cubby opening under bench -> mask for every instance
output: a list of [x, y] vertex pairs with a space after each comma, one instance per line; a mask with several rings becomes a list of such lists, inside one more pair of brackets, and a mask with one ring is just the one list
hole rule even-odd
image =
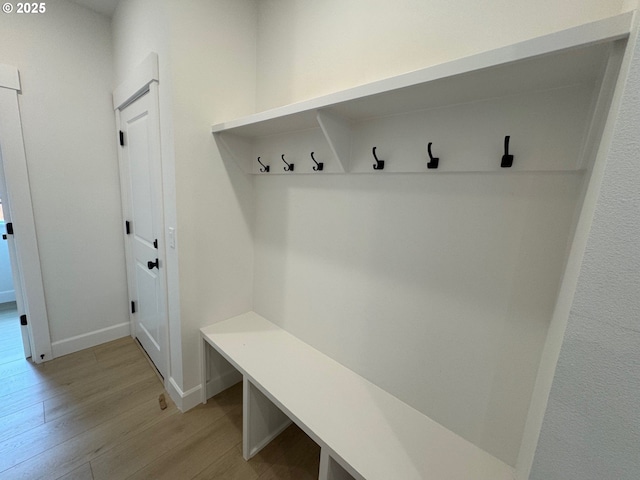
[[202, 345], [202, 370], [206, 376], [207, 368], [219, 370], [210, 374], [211, 378], [224, 379], [206, 393], [215, 393], [243, 380], [243, 455], [246, 460], [250, 459], [286, 428], [293, 421], [321, 447], [319, 480], [368, 479], [486, 480], [511, 480], [515, 477], [513, 468], [432, 420], [428, 417], [254, 312], [249, 312], [201, 329]]

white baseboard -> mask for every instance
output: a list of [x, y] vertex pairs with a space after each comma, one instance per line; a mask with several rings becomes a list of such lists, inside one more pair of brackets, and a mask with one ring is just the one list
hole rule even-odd
[[[202, 389], [200, 384], [187, 391], [183, 392], [171, 376], [168, 382], [167, 389], [172, 399], [180, 411], [185, 412], [193, 408], [202, 403]], [[207, 399], [242, 381], [242, 374], [237, 371], [230, 371], [221, 377], [207, 382], [206, 389]]]
[[0, 304], [5, 303], [11, 302], [15, 302], [16, 301], [15, 290], [6, 290], [8, 291], [4, 291], [0, 292]]
[[169, 394], [176, 405], [181, 412], [185, 412], [193, 408], [202, 403], [201, 392], [201, 385], [198, 385], [184, 392], [180, 388], [172, 377], [170, 376], [167, 387]]
[[127, 322], [62, 340], [51, 343], [52, 355], [55, 358], [89, 348], [130, 335], [130, 323]]

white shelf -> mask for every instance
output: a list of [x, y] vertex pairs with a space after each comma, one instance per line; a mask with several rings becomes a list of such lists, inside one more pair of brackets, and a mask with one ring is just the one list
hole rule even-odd
[[[601, 96], [600, 86], [606, 77], [617, 74], [619, 63], [613, 62], [630, 32], [633, 13], [630, 12], [519, 43], [338, 92], [214, 125], [212, 131], [224, 155], [229, 155], [249, 173], [259, 173], [256, 157], [260, 156], [272, 165], [270, 173], [283, 173], [281, 155], [296, 163], [295, 173], [312, 173], [310, 151], [322, 152], [316, 158], [324, 158], [326, 173], [357, 172], [372, 172], [371, 148], [376, 145], [381, 158], [387, 155], [385, 172], [426, 172], [426, 143], [434, 142], [434, 154], [442, 158], [442, 171], [498, 170], [504, 136], [510, 134], [515, 155], [514, 170], [570, 170], [582, 167], [585, 138], [593, 119], [594, 105]], [[401, 137], [408, 147], [388, 146]], [[488, 159], [487, 165], [474, 163], [470, 158]], [[406, 133], [406, 125], [413, 125], [415, 132]], [[467, 147], [459, 147], [461, 139], [467, 139]]]

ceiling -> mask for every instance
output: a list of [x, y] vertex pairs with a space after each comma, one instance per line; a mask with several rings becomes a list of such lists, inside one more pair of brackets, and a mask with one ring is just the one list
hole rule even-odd
[[76, 3], [84, 6], [94, 11], [107, 16], [111, 18], [120, 0], [70, 0]]

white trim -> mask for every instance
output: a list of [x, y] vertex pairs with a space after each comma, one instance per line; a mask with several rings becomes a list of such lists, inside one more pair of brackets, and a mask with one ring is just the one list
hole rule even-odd
[[5, 88], [11, 89], [15, 90], [19, 92], [21, 89], [20, 82], [19, 73], [16, 67], [11, 66], [3, 64], [0, 64], [0, 87]]
[[173, 401], [181, 412], [185, 412], [193, 408], [202, 403], [202, 388], [200, 384], [184, 392], [179, 387], [173, 377], [169, 377], [168, 382], [165, 382], [165, 387], [168, 391]]
[[53, 357], [55, 358], [89, 348], [118, 339], [124, 337], [129, 336], [130, 332], [128, 322], [124, 322], [116, 325], [79, 335], [66, 339], [51, 343]]
[[[148, 93], [150, 101], [149, 113], [152, 120], [155, 124], [151, 131], [158, 134], [157, 142], [151, 142], [158, 145], [157, 155], [160, 163], [158, 181], [159, 192], [158, 205], [162, 210], [158, 223], [159, 229], [157, 233], [159, 245], [157, 253], [161, 265], [165, 265], [159, 272], [162, 277], [164, 321], [166, 325], [166, 334], [162, 346], [166, 351], [164, 365], [155, 365], [159, 372], [165, 379], [165, 388], [170, 389], [166, 378], [171, 376], [171, 357], [169, 333], [168, 294], [168, 274], [166, 269], [165, 228], [164, 215], [165, 215], [164, 178], [161, 142], [158, 78], [158, 54], [151, 52], [142, 63], [135, 68], [124, 82], [115, 90], [113, 95], [115, 111], [116, 131], [121, 131], [121, 110], [128, 106], [143, 95]], [[123, 155], [123, 148], [118, 148], [118, 158], [123, 218], [130, 218], [131, 201], [129, 193], [129, 167]], [[132, 287], [135, 278], [131, 270], [134, 260], [129, 239], [125, 236], [125, 251], [128, 289], [129, 300], [135, 298]], [[132, 337], [136, 338], [136, 319], [130, 313], [130, 333]]]
[[[0, 131], [2, 163], [7, 190], [7, 197], [10, 208], [10, 217], [14, 225], [14, 242], [16, 254], [16, 262], [21, 274], [21, 284], [16, 286], [16, 290], [21, 289], [24, 300], [23, 309], [29, 320], [32, 360], [37, 363], [52, 359], [51, 342], [35, 223], [21, 122], [18, 101], [18, 91], [14, 88], [0, 88]], [[5, 65], [2, 69], [2, 80], [10, 83], [13, 77], [13, 87], [18, 74], [17, 69]]]
[[113, 105], [115, 111], [123, 108], [129, 103], [147, 91], [151, 82], [159, 82], [158, 55], [152, 51], [137, 67], [135, 67], [127, 79], [116, 88], [113, 93]]
[[6, 290], [8, 291], [4, 291], [0, 292], [0, 304], [5, 303], [11, 302], [15, 302], [16, 300], [16, 294], [15, 290]]

